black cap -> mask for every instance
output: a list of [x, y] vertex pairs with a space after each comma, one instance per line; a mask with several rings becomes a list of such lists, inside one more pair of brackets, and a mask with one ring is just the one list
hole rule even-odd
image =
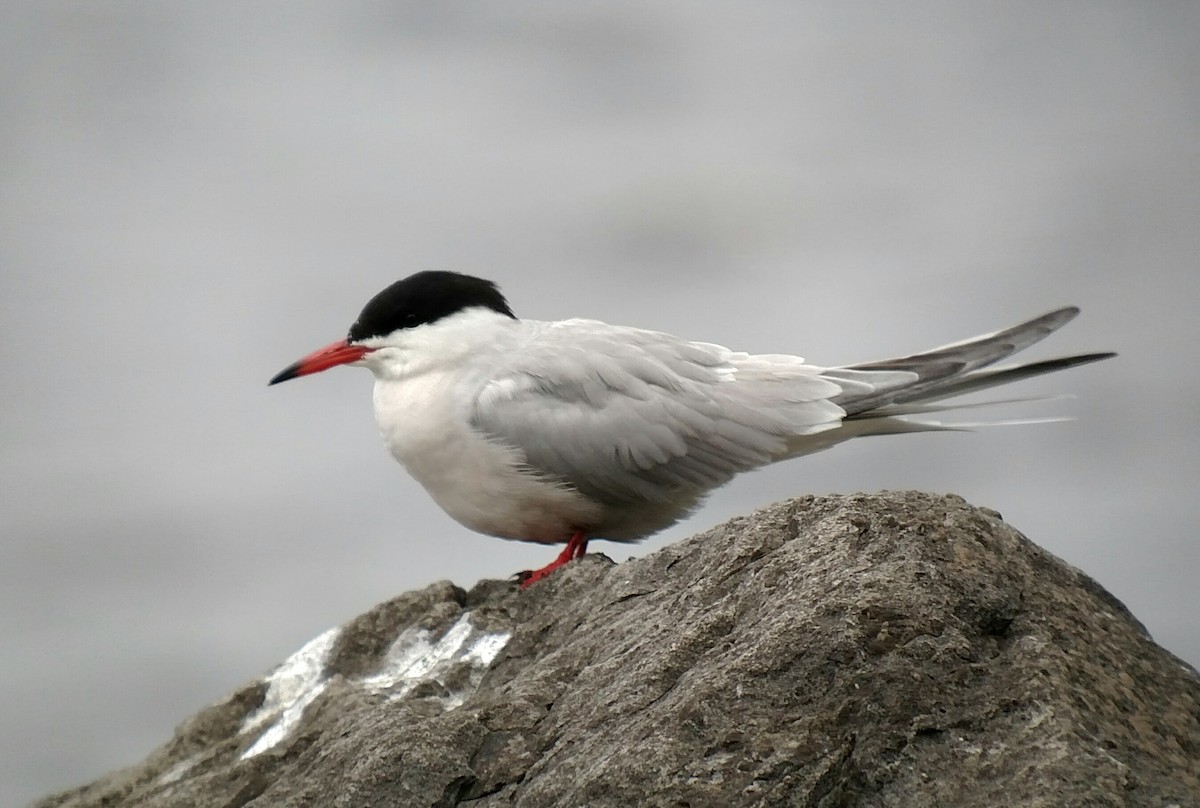
[[348, 341], [353, 342], [389, 334], [399, 329], [412, 328], [434, 322], [470, 307], [484, 307], [503, 315], [516, 319], [507, 302], [494, 282], [454, 272], [440, 271], [425, 271], [410, 276], [387, 287], [368, 302], [348, 332]]

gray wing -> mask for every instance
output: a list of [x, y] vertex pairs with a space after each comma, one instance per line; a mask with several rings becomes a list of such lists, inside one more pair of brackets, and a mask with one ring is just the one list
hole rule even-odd
[[515, 350], [516, 359], [498, 378], [494, 373], [480, 391], [474, 406], [472, 425], [490, 437], [520, 450], [529, 469], [559, 479], [596, 500], [611, 503], [673, 500], [680, 491], [703, 491], [721, 485], [737, 474], [788, 455], [788, 438], [837, 428], [845, 412], [830, 400], [841, 393], [846, 385], [820, 377], [821, 370], [793, 356], [749, 356], [710, 344], [690, 342], [663, 334], [590, 321], [572, 320], [553, 323], [529, 323], [532, 335]]

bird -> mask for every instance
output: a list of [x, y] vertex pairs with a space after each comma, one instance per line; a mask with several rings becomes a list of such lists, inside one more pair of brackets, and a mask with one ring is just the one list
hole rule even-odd
[[957, 396], [1116, 356], [1111, 352], [1080, 354], [1000, 367], [996, 363], [1050, 335], [1080, 313], [1076, 306], [1063, 307], [999, 331], [908, 356], [849, 365], [819, 366], [790, 354], [750, 354], [665, 333], [586, 319], [543, 321], [518, 319], [496, 283], [458, 272], [425, 270], [393, 283], [367, 302], [345, 337], [294, 362], [271, 379], [270, 385], [343, 365], [365, 367], [374, 374], [373, 407], [379, 432], [389, 451], [450, 517], [473, 531], [499, 538], [565, 546], [550, 565], [516, 575], [524, 588], [586, 553], [590, 538], [634, 543], [693, 514], [708, 494], [743, 472], [826, 449], [856, 437], [960, 429], [929, 418], [930, 414], [965, 406], [944, 403]]

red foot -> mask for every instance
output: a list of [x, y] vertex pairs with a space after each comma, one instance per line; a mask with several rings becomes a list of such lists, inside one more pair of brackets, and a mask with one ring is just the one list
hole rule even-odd
[[588, 540], [582, 531], [578, 531], [573, 534], [563, 551], [558, 555], [554, 561], [542, 568], [532, 571], [528, 571], [518, 574], [520, 581], [520, 588], [524, 589], [547, 576], [555, 570], [572, 560], [582, 558], [586, 552]]

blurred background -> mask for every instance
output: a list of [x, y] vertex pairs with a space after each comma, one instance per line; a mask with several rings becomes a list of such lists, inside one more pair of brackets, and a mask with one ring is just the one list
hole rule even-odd
[[445, 577], [463, 586], [547, 563], [555, 551], [478, 536], [450, 521], [386, 454], [374, 430], [369, 372], [345, 368], [268, 390], [266, 380], [299, 356], [342, 336], [364, 302], [387, 283], [421, 269], [453, 269], [498, 280], [521, 317], [583, 316], [654, 328], [750, 351], [798, 353], [821, 365], [862, 361], [937, 346], [1074, 302], [1084, 315], [1030, 356], [1113, 349], [1120, 358], [1023, 385], [1013, 395], [1077, 394], [1077, 399], [1011, 407], [998, 416], [1073, 415], [1071, 423], [872, 439], [742, 477], [689, 521], [636, 547], [593, 544], [618, 560], [651, 551], [759, 505], [797, 494], [904, 488], [956, 493], [985, 506], [1116, 593], [1170, 651], [1200, 663], [1197, 321], [1200, 298], [1200, 7], [1193, 3], [608, 3], [3, 3], [0, 7], [0, 438], [0, 803], [13, 806], [139, 760], [185, 717], [274, 665], [315, 635], [394, 595]]

